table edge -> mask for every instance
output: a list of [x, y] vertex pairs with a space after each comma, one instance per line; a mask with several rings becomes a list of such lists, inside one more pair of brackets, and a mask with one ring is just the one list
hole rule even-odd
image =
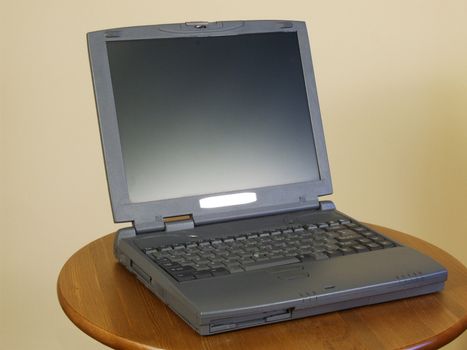
[[428, 349], [426, 350], [434, 349], [438, 349], [454, 340], [464, 332], [467, 328], [467, 315], [461, 319], [450, 327], [444, 331], [425, 340], [420, 342], [414, 343], [406, 347], [399, 349], [401, 350], [405, 350]]
[[63, 268], [61, 269], [57, 282], [57, 294], [60, 305], [62, 309], [72, 323], [89, 336], [98, 341], [112, 348], [117, 349], [156, 350], [162, 350], [161, 348], [149, 347], [112, 333], [96, 325], [90, 321], [69, 304], [62, 292], [60, 284], [60, 278], [62, 274]]
[[[61, 278], [65, 265], [72, 259], [74, 255], [94, 242], [115, 235], [115, 231], [97, 239], [87, 244], [75, 252], [65, 263], [60, 271], [57, 281], [57, 294], [60, 305], [62, 309], [69, 319], [82, 331], [96, 340], [106, 345], [116, 349], [157, 350], [161, 350], [160, 348], [152, 347], [133, 341], [110, 332], [94, 324], [81, 314], [69, 304], [62, 292], [61, 285]], [[467, 315], [465, 315], [452, 325], [440, 333], [428, 338], [401, 348], [399, 350], [432, 349], [437, 349], [451, 342], [463, 333], [467, 328]], [[389, 231], [389, 236], [393, 232], [397, 234], [401, 234], [420, 241], [424, 244], [439, 250], [450, 257], [459, 265], [465, 268], [463, 264], [452, 255], [440, 248], [426, 241], [414, 236], [395, 230], [386, 227], [373, 224], [365, 223], [367, 225], [377, 230]]]

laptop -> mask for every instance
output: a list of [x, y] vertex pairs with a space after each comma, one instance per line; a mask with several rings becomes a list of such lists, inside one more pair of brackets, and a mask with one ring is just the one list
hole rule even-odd
[[447, 270], [431, 258], [399, 243], [337, 210], [333, 202], [319, 197], [333, 193], [308, 39], [305, 22], [282, 20], [255, 21], [194, 22], [111, 29], [89, 33], [87, 38], [105, 163], [114, 221], [129, 223], [128, 227], [118, 230], [114, 245], [116, 259], [194, 330], [202, 335], [210, 335], [440, 291], [447, 278]]

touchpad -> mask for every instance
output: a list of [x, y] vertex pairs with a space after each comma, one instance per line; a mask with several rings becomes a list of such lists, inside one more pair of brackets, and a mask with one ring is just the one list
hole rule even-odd
[[304, 278], [310, 278], [310, 274], [302, 268], [304, 267], [302, 266], [297, 266], [299, 267], [287, 268], [282, 268], [271, 270], [268, 272], [271, 274], [275, 277], [281, 280], [292, 280]]

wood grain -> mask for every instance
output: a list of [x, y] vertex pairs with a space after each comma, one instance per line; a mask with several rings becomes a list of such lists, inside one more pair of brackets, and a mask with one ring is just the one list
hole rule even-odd
[[61, 307], [73, 323], [90, 336], [115, 349], [201, 349], [205, 350], [218, 349], [282, 349], [436, 349], [456, 338], [467, 328], [467, 270], [459, 261], [435, 246], [409, 235], [382, 227], [371, 225], [376, 229], [398, 241], [421, 251], [433, 257], [448, 269], [449, 275], [445, 289], [440, 293], [337, 312], [286, 322], [205, 337], [197, 334], [128, 272], [116, 262], [112, 252], [114, 234], [107, 235], [87, 245], [75, 253], [64, 265], [58, 278], [57, 291]]

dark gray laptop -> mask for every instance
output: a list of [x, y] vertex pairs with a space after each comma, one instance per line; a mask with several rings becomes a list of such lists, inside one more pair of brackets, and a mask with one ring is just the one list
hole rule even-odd
[[115, 222], [130, 222], [132, 226], [119, 230], [115, 243], [115, 255], [122, 264], [198, 333], [205, 335], [299, 318], [322, 313], [424, 294], [442, 290], [448, 272], [431, 258], [390, 239], [338, 211], [331, 201], [319, 201], [319, 197], [332, 193], [331, 181], [306, 28], [302, 21], [229, 21], [208, 23], [201, 22], [112, 29], [88, 33], [88, 42], [108, 183]]

